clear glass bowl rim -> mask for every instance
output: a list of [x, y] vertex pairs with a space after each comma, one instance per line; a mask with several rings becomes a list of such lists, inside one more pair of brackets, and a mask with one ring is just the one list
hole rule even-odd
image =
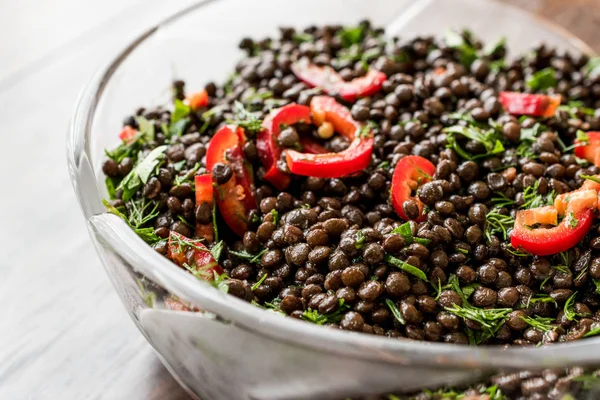
[[[67, 140], [67, 156], [70, 176], [79, 204], [86, 219], [92, 226], [96, 224], [104, 226], [104, 231], [113, 231], [118, 237], [103, 236], [125, 260], [142, 272], [153, 277], [160, 276], [162, 282], [175, 282], [178, 289], [175, 294], [254, 332], [281, 341], [343, 354], [352, 354], [362, 359], [383, 361], [391, 363], [490, 368], [535, 368], [544, 365], [560, 366], [590, 364], [597, 361], [593, 351], [600, 342], [600, 337], [536, 348], [522, 348], [515, 346], [473, 346], [406, 340], [395, 340], [369, 335], [329, 329], [279, 316], [219, 291], [206, 283], [199, 281], [158, 254], [148, 246], [119, 218], [106, 212], [101, 205], [97, 190], [91, 190], [90, 185], [81, 185], [81, 180], [86, 178], [82, 172], [90, 157], [89, 139], [96, 110], [106, 86], [115, 72], [127, 57], [142, 43], [151, 37], [160, 28], [174, 23], [180, 18], [206, 5], [220, 0], [200, 0], [153, 25], [149, 23], [144, 31], [122, 49], [114, 53], [114, 58], [101, 68], [82, 91], [70, 124]], [[584, 53], [595, 55], [594, 51], [586, 44], [563, 28], [538, 16], [530, 15], [537, 22], [565, 37]], [[511, 5], [502, 4], [506, 7], [517, 8]], [[519, 9], [518, 12], [529, 13]]]

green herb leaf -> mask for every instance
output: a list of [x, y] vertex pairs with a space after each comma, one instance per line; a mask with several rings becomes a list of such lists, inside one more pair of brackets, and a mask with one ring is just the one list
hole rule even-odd
[[228, 278], [230, 277], [225, 273], [219, 275], [214, 271], [213, 270], [214, 277], [212, 281], [209, 281], [211, 285], [219, 290], [224, 293], [228, 293], [229, 287], [227, 283]]
[[135, 229], [134, 232], [147, 243], [152, 246], [164, 240], [155, 234], [155, 229], [151, 227], [147, 227], [149, 228], [143, 228]]
[[130, 226], [134, 229], [140, 228], [151, 220], [159, 215], [159, 209], [158, 211], [159, 203], [157, 202], [149, 201], [144, 198], [139, 200], [130, 202], [126, 204], [127, 209], [129, 214], [127, 220]]
[[541, 294], [537, 294], [529, 298], [527, 302], [526, 307], [528, 307], [530, 303], [531, 304], [542, 303], [554, 303], [556, 307], [558, 302], [548, 295]]
[[268, 276], [268, 275], [266, 272], [253, 286], [252, 284], [251, 290], [253, 291], [257, 289], [264, 281]]
[[577, 227], [579, 222], [579, 220], [575, 218], [575, 216], [574, 212], [569, 212], [565, 218], [565, 222], [567, 225], [568, 226], [573, 229]]
[[363, 248], [366, 240], [366, 238], [363, 233], [362, 230], [358, 230], [356, 234], [356, 238], [355, 247], [358, 251], [359, 250]]
[[418, 268], [415, 267], [399, 259], [388, 254], [384, 255], [384, 261], [422, 280], [428, 283], [428, 280], [424, 272]]
[[384, 161], [382, 162], [376, 166], [376, 169], [388, 169], [390, 166], [390, 162], [388, 161]]
[[531, 326], [543, 332], [554, 330], [558, 327], [552, 324], [556, 322], [554, 318], [548, 318], [537, 316], [533, 316], [535, 317], [522, 316], [521, 319]]
[[411, 227], [409, 221], [396, 228], [389, 233], [394, 234], [398, 234], [402, 236], [405, 240], [405, 245], [409, 245], [415, 242], [420, 244], [427, 245], [430, 243], [430, 239], [415, 237], [413, 237]]
[[155, 136], [155, 130], [154, 123], [150, 121], [142, 116], [137, 116], [136, 121], [138, 125], [138, 131], [143, 135], [145, 140], [150, 142], [154, 140]]
[[156, 301], [156, 294], [153, 292], [148, 290], [146, 286], [146, 283], [145, 278], [139, 279], [140, 278], [135, 278], [137, 285], [140, 290], [143, 301], [149, 306], [147, 307], [153, 308]]
[[583, 174], [579, 176], [584, 179], [594, 181], [592, 182], [600, 183], [600, 178], [596, 177], [598, 176], [584, 175]]
[[459, 52], [459, 61], [467, 67], [470, 67], [477, 58], [478, 58], [477, 51], [467, 40], [471, 35], [467, 31], [463, 31], [462, 35], [452, 30], [448, 30], [445, 35], [445, 40], [448, 47], [453, 48]]
[[584, 335], [584, 337], [587, 337], [596, 336], [600, 334], [600, 325], [597, 325]]
[[567, 300], [564, 305], [564, 314], [566, 318], [570, 321], [576, 320], [575, 319], [579, 315], [575, 312], [574, 307], [575, 298], [578, 292], [574, 292]]
[[127, 222], [128, 222], [128, 217], [124, 214], [118, 209], [111, 204], [105, 199], [103, 199], [102, 202], [105, 207], [109, 213], [111, 213], [121, 218]]
[[352, 27], [348, 26], [343, 28], [339, 31], [337, 35], [340, 39], [344, 48], [347, 48], [353, 45], [360, 44], [364, 38], [365, 32], [364, 26], [358, 25], [359, 26]]
[[502, 37], [496, 42], [490, 42], [485, 46], [483, 50], [483, 54], [488, 57], [493, 55], [500, 50], [506, 47], [506, 37]]
[[123, 189], [122, 201], [127, 201], [132, 198], [139, 188], [148, 181], [153, 172], [160, 162], [168, 146], [164, 145], [158, 147], [151, 151], [145, 159], [133, 168], [133, 169], [123, 180], [117, 189]]
[[217, 220], [217, 207], [216, 202], [213, 202], [212, 215], [212, 220], [214, 235], [214, 239], [215, 241], [219, 241], [219, 234]]
[[260, 259], [262, 256], [268, 249], [264, 249], [259, 252], [259, 253], [255, 255], [251, 254], [244, 250], [245, 251], [237, 251], [229, 250], [229, 253], [239, 258], [251, 262], [249, 263], [261, 264]]
[[484, 232], [489, 242], [493, 239], [491, 237], [500, 233], [503, 240], [507, 240], [508, 236], [508, 230], [514, 226], [514, 218], [508, 215], [500, 214], [498, 209], [492, 209], [486, 216], [486, 220]]
[[245, 130], [246, 134], [255, 134], [259, 133], [262, 129], [262, 121], [258, 119], [256, 115], [249, 111], [245, 109], [244, 105], [240, 101], [235, 101], [233, 108], [235, 115], [235, 120], [228, 119], [228, 123], [234, 124], [239, 127], [241, 127]]
[[181, 120], [189, 115], [191, 111], [191, 107], [187, 105], [180, 100], [179, 99], [175, 99], [174, 104], [174, 109], [171, 115], [171, 124], [173, 124]]
[[527, 79], [526, 84], [530, 89], [535, 90], [544, 90], [555, 87], [557, 83], [555, 76], [555, 71], [551, 68], [545, 68], [535, 73]]
[[534, 185], [526, 187], [523, 192], [523, 199], [524, 203], [519, 208], [525, 209], [529, 209], [536, 208], [549, 205], [553, 205], [556, 194], [554, 190], [553, 190], [545, 195], [543, 195], [538, 192], [539, 188], [539, 181], [535, 181]]
[[105, 180], [105, 184], [107, 191], [110, 200], [115, 200], [116, 198], [116, 186], [117, 186], [115, 178], [109, 177], [107, 176]]
[[312, 34], [301, 32], [295, 32], [292, 37], [292, 40], [298, 43], [310, 42], [314, 42], [314, 38]]
[[309, 309], [304, 311], [303, 315], [301, 317], [303, 320], [314, 323], [318, 325], [324, 325], [330, 323], [336, 323], [340, 322], [342, 318], [346, 311], [350, 309], [350, 306], [345, 303], [344, 299], [338, 299], [338, 306], [336, 310], [330, 313], [326, 314], [321, 314], [316, 310]]
[[216, 261], [219, 262], [224, 246], [224, 242], [221, 240], [213, 245], [210, 251], [211, 254]]
[[500, 192], [495, 192], [493, 197], [492, 197], [491, 201], [496, 207], [500, 208], [507, 207], [511, 206], [515, 204], [515, 200], [508, 198], [504, 193]]
[[[485, 131], [475, 126], [466, 127], [460, 125], [456, 125], [443, 129], [443, 132], [447, 133], [447, 147], [452, 148], [463, 158], [470, 160], [474, 160], [502, 153], [506, 150], [498, 137], [498, 135], [494, 129], [483, 132]], [[486, 149], [486, 154], [471, 155], [461, 148], [454, 135], [460, 135], [469, 139], [481, 143]]]
[[395, 319], [402, 325], [406, 325], [406, 322], [403, 316], [397, 306], [393, 301], [389, 299], [385, 299], [385, 303], [390, 310]]
[[273, 221], [272, 221], [275, 226], [277, 226], [279, 222], [279, 214], [277, 210], [276, 209], [272, 209], [270, 212], [270, 213], [272, 216]]

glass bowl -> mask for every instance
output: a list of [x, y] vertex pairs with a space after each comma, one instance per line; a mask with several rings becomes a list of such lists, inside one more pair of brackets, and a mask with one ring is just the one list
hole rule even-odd
[[[202, 87], [207, 80], [223, 81], [241, 55], [236, 45], [242, 36], [262, 37], [275, 34], [280, 25], [303, 27], [313, 24], [333, 23], [352, 24], [366, 18], [387, 29], [387, 34], [408, 37], [421, 34], [441, 35], [448, 28], [468, 28], [487, 41], [506, 36], [509, 50], [519, 53], [543, 41], [564, 51], [593, 53], [591, 49], [568, 33], [518, 9], [491, 1], [471, 0], [382, 0], [371, 2], [343, 0], [261, 1], [225, 0], [198, 2], [157, 24], [151, 25], [113, 58], [86, 87], [78, 103], [70, 129], [67, 148], [72, 183], [98, 253], [113, 284], [136, 325], [155, 349], [169, 370], [191, 395], [209, 399], [286, 399], [345, 398], [377, 393], [404, 392], [470, 381], [498, 369], [529, 369], [595, 364], [599, 358], [593, 350], [600, 342], [598, 338], [537, 348], [475, 347], [392, 339], [325, 328], [275, 314], [223, 293], [179, 268], [146, 245], [121, 219], [105, 211], [101, 201], [106, 195], [101, 169], [105, 148], [113, 146], [123, 117], [140, 105], [167, 104], [171, 82], [176, 78], [186, 80], [188, 87]], [[164, 293], [171, 293], [199, 307], [205, 314], [166, 310], [161, 300]]]

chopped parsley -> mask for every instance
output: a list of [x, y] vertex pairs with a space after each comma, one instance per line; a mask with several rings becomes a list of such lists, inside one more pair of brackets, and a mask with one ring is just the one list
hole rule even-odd
[[235, 101], [233, 108], [234, 109], [235, 117], [232, 121], [230, 118], [227, 122], [243, 128], [247, 134], [255, 134], [259, 133], [262, 129], [262, 121], [253, 113], [247, 110], [241, 102]]
[[550, 68], [546, 68], [536, 72], [529, 77], [526, 82], [527, 87], [533, 90], [545, 90], [556, 86], [557, 82], [554, 69]]
[[185, 118], [189, 115], [191, 111], [191, 107], [187, 105], [182, 101], [178, 99], [175, 99], [174, 104], [174, 109], [171, 115], [171, 124], [177, 123]]
[[330, 313], [326, 314], [321, 314], [316, 310], [309, 309], [304, 311], [301, 317], [303, 320], [314, 323], [318, 325], [323, 325], [331, 323], [336, 323], [340, 322], [342, 318], [346, 311], [350, 309], [350, 306], [345, 303], [344, 299], [338, 299], [338, 306], [336, 310]]
[[455, 49], [459, 54], [459, 61], [467, 67], [470, 67], [473, 63], [478, 57], [477, 51], [475, 47], [471, 44], [470, 39], [471, 35], [468, 31], [464, 31], [460, 34], [452, 30], [448, 30], [445, 35], [445, 41], [448, 47]]
[[366, 238], [363, 233], [362, 230], [358, 230], [356, 234], [356, 238], [355, 247], [358, 251], [359, 250], [363, 248], [366, 240]]
[[136, 165], [132, 170], [121, 182], [117, 190], [122, 189], [123, 191], [122, 200], [127, 201], [132, 198], [140, 187], [148, 181], [161, 161], [168, 146], [164, 145], [156, 148], [149, 153], [146, 158]]
[[[447, 147], [452, 149], [463, 158], [469, 160], [475, 160], [502, 153], [506, 150], [499, 138], [497, 133], [494, 129], [485, 131], [475, 126], [466, 127], [460, 125], [456, 125], [443, 129], [443, 132], [447, 133]], [[482, 144], [486, 150], [485, 154], [472, 155], [470, 154], [460, 146], [455, 135], [459, 135]]]
[[353, 45], [357, 45], [361, 43], [364, 37], [365, 33], [365, 27], [361, 25], [353, 27], [350, 26], [344, 27], [337, 33], [338, 38], [339, 37], [344, 48], [348, 48]]
[[574, 212], [569, 212], [565, 218], [565, 222], [567, 225], [568, 226], [573, 229], [577, 227], [579, 222], [579, 220], [575, 218], [575, 216]]
[[277, 226], [279, 222], [279, 214], [277, 210], [276, 209], [272, 209], [270, 212], [270, 213], [272, 217], [272, 221], [275, 226]]
[[398, 234], [405, 239], [405, 245], [409, 245], [413, 243], [417, 243], [427, 245], [430, 243], [430, 239], [415, 237], [413, 236], [411, 226], [409, 222], [406, 222], [396, 228], [389, 233], [394, 234]]

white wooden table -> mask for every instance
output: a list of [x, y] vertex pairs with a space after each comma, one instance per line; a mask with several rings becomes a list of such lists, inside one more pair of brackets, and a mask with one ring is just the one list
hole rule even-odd
[[[160, 0], [53, 0], [4, 0], [0, 5], [0, 218], [0, 399], [60, 399], [64, 400], [103, 399], [184, 399], [188, 398], [166, 371], [142, 336], [137, 332], [112, 289], [92, 247], [70, 186], [65, 159], [65, 133], [79, 92], [99, 65], [108, 57], [115, 45], [124, 42], [142, 27], [136, 26], [135, 15], [148, 12], [149, 3], [159, 4]], [[505, 0], [542, 13], [573, 29], [598, 48], [600, 43], [596, 28], [600, 23], [600, 5], [597, 0], [574, 0], [568, 3], [557, 0]], [[157, 14], [185, 6], [190, 0], [152, 7]]]

